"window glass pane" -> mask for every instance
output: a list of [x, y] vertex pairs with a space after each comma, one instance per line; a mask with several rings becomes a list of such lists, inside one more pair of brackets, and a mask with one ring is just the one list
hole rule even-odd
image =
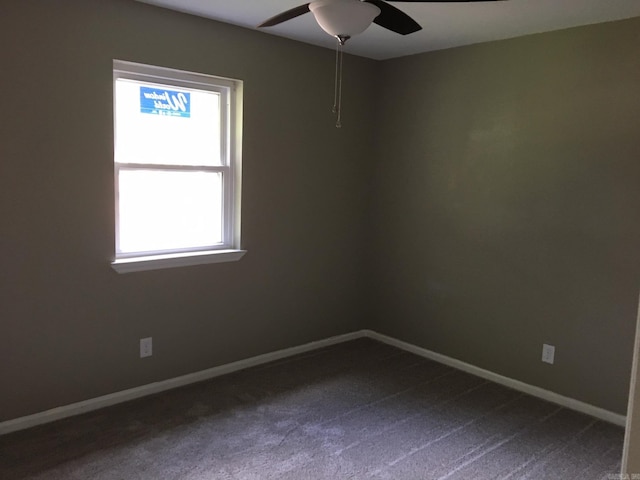
[[221, 156], [220, 107], [220, 93], [214, 92], [148, 83], [125, 79], [118, 79], [115, 83], [115, 161], [121, 163], [189, 165], [221, 166], [224, 160]]
[[137, 170], [120, 169], [119, 176], [119, 252], [124, 253], [212, 246], [222, 243], [222, 174], [218, 172], [196, 172]]

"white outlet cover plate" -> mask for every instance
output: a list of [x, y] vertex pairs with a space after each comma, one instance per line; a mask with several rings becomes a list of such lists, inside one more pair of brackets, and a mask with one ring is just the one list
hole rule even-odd
[[140, 339], [140, 358], [143, 358], [152, 356], [152, 337], [146, 337], [148, 338], [144, 338]]
[[547, 344], [543, 344], [542, 357], [542, 361], [546, 363], [552, 364], [554, 363], [555, 351], [555, 347], [551, 345]]

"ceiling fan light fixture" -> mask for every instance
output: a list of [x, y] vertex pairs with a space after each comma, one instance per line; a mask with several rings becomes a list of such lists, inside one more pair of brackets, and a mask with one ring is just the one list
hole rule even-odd
[[376, 5], [358, 0], [317, 0], [309, 3], [309, 8], [313, 14], [316, 20], [323, 30], [334, 37], [350, 37], [363, 32], [368, 28], [381, 11]]

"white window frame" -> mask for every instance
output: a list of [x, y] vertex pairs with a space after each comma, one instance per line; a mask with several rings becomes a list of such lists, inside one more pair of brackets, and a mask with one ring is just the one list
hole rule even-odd
[[[114, 111], [114, 171], [115, 213], [115, 252], [111, 265], [118, 273], [159, 269], [202, 264], [237, 261], [247, 252], [240, 248], [241, 135], [242, 117], [242, 81], [202, 74], [117, 60], [113, 60]], [[220, 94], [221, 116], [221, 166], [176, 166], [170, 165], [118, 163], [115, 157], [117, 144], [115, 124], [116, 120], [115, 84], [118, 79], [127, 79], [170, 86], [212, 91]], [[124, 253], [119, 251], [119, 200], [118, 196], [119, 182], [119, 173], [120, 169], [125, 170], [152, 169], [159, 171], [197, 171], [220, 172], [223, 176], [223, 195], [222, 204], [223, 238], [222, 243], [204, 247], [146, 252]]]

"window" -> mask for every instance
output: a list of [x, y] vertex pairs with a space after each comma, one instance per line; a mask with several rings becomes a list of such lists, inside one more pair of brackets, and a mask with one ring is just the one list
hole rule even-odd
[[116, 215], [115, 256], [112, 266], [119, 272], [124, 272], [238, 260], [245, 252], [240, 249], [240, 126], [241, 82], [211, 76], [114, 60], [114, 150]]

